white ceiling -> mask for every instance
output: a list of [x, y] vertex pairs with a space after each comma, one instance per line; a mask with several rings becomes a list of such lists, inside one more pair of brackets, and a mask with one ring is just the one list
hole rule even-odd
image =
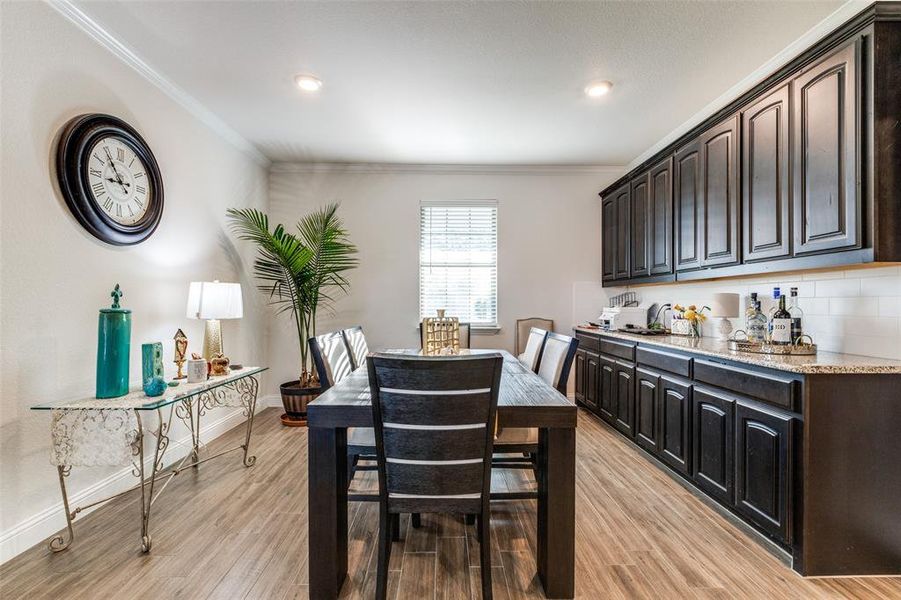
[[[627, 164], [839, 7], [841, 0], [779, 2], [641, 1], [624, 2], [358, 2], [77, 2], [77, 7], [171, 81], [180, 86], [275, 161], [311, 161], [485, 164]], [[295, 73], [312, 72], [324, 80], [324, 89], [316, 96], [301, 93], [292, 83]], [[592, 79], [612, 79], [614, 91], [599, 100], [587, 99], [581, 90]]]

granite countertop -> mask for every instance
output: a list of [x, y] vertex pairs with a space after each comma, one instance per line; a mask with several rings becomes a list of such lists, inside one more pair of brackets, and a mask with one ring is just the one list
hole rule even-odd
[[847, 354], [821, 351], [811, 356], [791, 356], [769, 355], [731, 351], [726, 341], [716, 339], [711, 337], [693, 338], [685, 336], [661, 335], [654, 336], [625, 333], [620, 331], [605, 331], [595, 328], [576, 326], [574, 330], [584, 333], [599, 335], [651, 345], [683, 350], [702, 355], [725, 359], [732, 361], [797, 373], [810, 374], [832, 374], [845, 373], [858, 374], [901, 373], [901, 361]]

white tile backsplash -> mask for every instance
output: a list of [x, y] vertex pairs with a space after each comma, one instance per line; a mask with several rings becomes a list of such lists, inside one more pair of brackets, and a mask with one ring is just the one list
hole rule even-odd
[[[787, 295], [791, 287], [798, 287], [799, 305], [804, 312], [805, 333], [810, 333], [821, 350], [895, 359], [901, 360], [901, 267], [890, 266], [860, 269], [796, 273], [788, 276], [775, 274], [716, 281], [633, 287], [643, 302], [708, 305], [714, 292], [733, 292], [741, 295], [741, 316], [731, 320], [735, 329], [744, 328], [744, 312], [749, 294], [756, 291], [762, 301], [764, 313], [768, 314], [772, 304], [772, 288], [778, 286]], [[703, 325], [704, 335], [714, 336], [715, 319], [710, 319]], [[610, 296], [624, 290], [607, 288]]]

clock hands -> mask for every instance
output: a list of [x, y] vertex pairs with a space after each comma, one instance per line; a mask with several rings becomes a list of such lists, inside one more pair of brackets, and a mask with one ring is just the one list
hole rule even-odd
[[121, 181], [116, 182], [118, 181], [116, 179], [110, 178], [106, 178], [106, 181], [108, 181], [112, 183], [118, 183], [123, 186], [130, 186], [131, 184], [127, 182]]
[[107, 180], [111, 182], [117, 182], [122, 188], [127, 195], [128, 191], [123, 181], [116, 168], [110, 152], [108, 147], [104, 145], [104, 149], [108, 158], [109, 162], [113, 169], [116, 178], [115, 180], [107, 178]]

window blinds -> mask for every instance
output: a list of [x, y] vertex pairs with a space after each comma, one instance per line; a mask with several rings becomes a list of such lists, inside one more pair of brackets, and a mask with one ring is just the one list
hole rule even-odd
[[437, 309], [446, 309], [446, 315], [475, 326], [497, 326], [497, 206], [495, 201], [474, 201], [470, 202], [448, 202], [422, 203], [420, 218], [420, 318], [436, 316]]

